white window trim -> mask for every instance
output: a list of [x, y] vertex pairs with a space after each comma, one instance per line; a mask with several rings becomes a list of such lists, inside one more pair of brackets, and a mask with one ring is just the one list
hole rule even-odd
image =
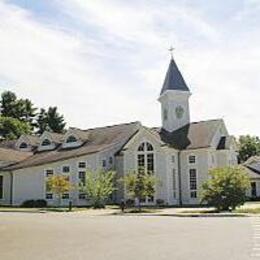
[[[141, 141], [140, 139], [135, 150], [135, 169], [137, 173], [138, 171], [138, 155], [143, 154], [145, 158], [145, 164], [144, 166], [147, 170], [147, 154], [152, 153], [153, 155], [153, 165], [154, 167], [153, 176], [156, 176], [156, 171], [157, 167], [156, 162], [157, 162], [156, 157], [155, 145], [151, 141], [146, 139], [142, 139]], [[153, 149], [153, 151], [146, 151], [148, 150], [142, 151], [138, 151], [139, 146], [143, 143], [148, 143], [152, 145]], [[151, 205], [156, 203], [157, 195], [157, 184], [155, 187], [155, 192], [153, 196], [153, 202], [148, 202], [148, 198], [146, 198], [146, 201], [141, 203], [143, 205]]]
[[[55, 174], [55, 172], [53, 168], [46, 168], [48, 169], [44, 169], [44, 181], [45, 179], [44, 184], [44, 199], [48, 201], [51, 201], [55, 199], [54, 197], [55, 197], [54, 193], [52, 192], [47, 192], [47, 191], [46, 188], [46, 184], [48, 183], [46, 183], [48, 178], [51, 178], [47, 176], [47, 171], [51, 170], [53, 171], [53, 175], [52, 176], [56, 175]], [[52, 194], [52, 199], [47, 199], [46, 196], [47, 193], [50, 194]]]
[[[88, 162], [85, 160], [81, 160], [77, 161], [77, 167], [79, 171], [83, 170], [84, 169], [86, 170], [88, 166]], [[84, 162], [85, 163], [85, 167], [83, 167], [85, 168], [79, 167], [79, 163], [83, 163]]]
[[[197, 165], [197, 163], [198, 157], [194, 154], [188, 154], [187, 159], [188, 166], [189, 165], [194, 166], [192, 165]], [[194, 156], [195, 158], [195, 163], [190, 163], [190, 159], [189, 161], [190, 157], [190, 156]]]
[[[194, 167], [192, 167], [188, 169], [188, 181], [189, 199], [195, 200], [198, 199], [198, 169]], [[190, 183], [190, 170], [192, 169], [196, 170], [196, 190], [191, 190]], [[192, 191], [197, 192], [197, 196], [196, 198], [192, 198], [191, 196], [191, 192], [194, 192]]]

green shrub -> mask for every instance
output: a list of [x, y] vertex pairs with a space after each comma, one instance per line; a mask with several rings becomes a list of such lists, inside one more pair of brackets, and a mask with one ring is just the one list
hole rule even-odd
[[33, 200], [28, 200], [24, 201], [21, 205], [21, 207], [29, 208], [33, 208], [35, 203], [35, 201]]
[[47, 203], [46, 200], [40, 199], [36, 200], [28, 200], [24, 201], [21, 205], [21, 207], [28, 208], [42, 208], [47, 207]]
[[34, 206], [34, 207], [39, 208], [43, 208], [47, 207], [47, 201], [43, 199], [39, 199], [35, 201]]
[[163, 206], [165, 203], [166, 202], [162, 199], [157, 199], [156, 201], [156, 205], [159, 206]]
[[238, 206], [243, 205], [247, 198], [246, 195], [246, 190], [249, 188], [250, 184], [249, 178], [246, 173], [244, 169], [240, 167], [227, 167], [225, 168], [212, 169], [210, 172], [210, 179], [203, 183], [202, 188], [201, 196], [202, 198], [201, 202], [206, 202], [209, 206], [213, 206], [219, 211], [234, 209]]
[[134, 207], [135, 205], [135, 201], [132, 199], [127, 199], [126, 202], [126, 206], [129, 207]]

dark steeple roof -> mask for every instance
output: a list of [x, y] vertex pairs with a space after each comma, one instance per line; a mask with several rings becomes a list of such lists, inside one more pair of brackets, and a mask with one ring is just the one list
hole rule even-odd
[[175, 62], [173, 58], [172, 57], [169, 66], [164, 82], [162, 89], [160, 94], [162, 95], [166, 90], [176, 90], [185, 91], [189, 91], [189, 89], [186, 84]]

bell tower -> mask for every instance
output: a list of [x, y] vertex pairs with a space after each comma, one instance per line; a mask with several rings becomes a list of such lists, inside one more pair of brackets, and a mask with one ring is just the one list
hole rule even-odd
[[172, 56], [171, 58], [167, 73], [161, 90], [160, 96], [158, 100], [161, 104], [161, 108], [162, 128], [168, 132], [172, 132], [190, 123], [189, 100], [191, 93], [184, 80]]

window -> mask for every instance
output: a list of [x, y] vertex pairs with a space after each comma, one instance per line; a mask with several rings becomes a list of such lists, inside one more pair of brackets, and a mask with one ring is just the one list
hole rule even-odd
[[49, 139], [44, 139], [41, 145], [43, 146], [47, 146], [51, 145], [51, 143]]
[[78, 163], [78, 168], [86, 168], [86, 162], [83, 161], [81, 162]]
[[69, 199], [69, 193], [63, 193], [62, 195], [62, 199]]
[[113, 157], [109, 157], [109, 164], [113, 164]]
[[28, 147], [27, 143], [23, 142], [22, 142], [19, 147], [20, 149], [24, 149], [28, 148]]
[[171, 162], [174, 163], [175, 163], [175, 156], [173, 154], [171, 157]]
[[49, 199], [53, 199], [53, 194], [51, 193], [46, 193], [46, 199], [51, 200]]
[[192, 164], [196, 163], [196, 156], [192, 155], [190, 155], [189, 158], [189, 163]]
[[163, 111], [163, 119], [166, 121], [168, 118], [168, 111], [169, 110], [165, 109]]
[[104, 160], [106, 159], [102, 160], [102, 167], [105, 168], [106, 166], [106, 160]]
[[176, 180], [176, 169], [173, 169], [172, 174], [172, 182], [173, 194], [173, 198], [176, 198], [176, 192], [177, 187], [176, 183], [177, 185]]
[[62, 172], [65, 173], [69, 173], [70, 171], [70, 167], [68, 166], [63, 166], [62, 168]]
[[85, 186], [86, 182], [86, 172], [82, 171], [81, 170], [78, 174], [79, 184]]
[[147, 154], [147, 171], [150, 173], [154, 172], [154, 157], [153, 153], [149, 154], [151, 153]]
[[78, 197], [80, 198], [78, 199], [86, 199], [86, 194], [84, 193], [80, 193]]
[[153, 147], [150, 143], [146, 142], [143, 142], [138, 148], [137, 160], [138, 170], [139, 171], [144, 170], [148, 172], [149, 173], [153, 173], [154, 171], [154, 158]]
[[3, 176], [0, 176], [0, 199], [3, 199]]
[[71, 135], [67, 138], [66, 143], [72, 143], [77, 142], [77, 138], [75, 136]]
[[196, 169], [191, 169], [189, 170], [189, 174], [190, 190], [190, 197], [193, 198], [197, 198], [197, 173]]
[[256, 184], [256, 182], [251, 182], [251, 197], [254, 197], [252, 198], [257, 197]]
[[46, 177], [50, 177], [53, 176], [54, 172], [53, 169], [49, 169], [45, 171]]

